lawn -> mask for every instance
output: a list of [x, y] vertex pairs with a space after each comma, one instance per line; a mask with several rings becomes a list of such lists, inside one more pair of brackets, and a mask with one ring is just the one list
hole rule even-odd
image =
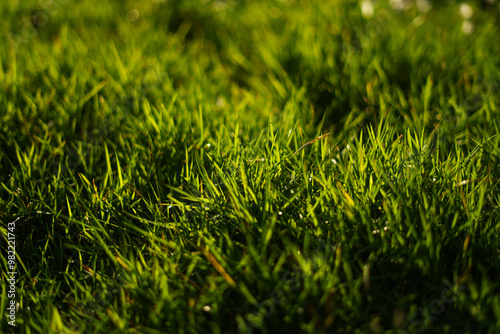
[[469, 1], [225, 0], [86, 1], [65, 0], [9, 0], [0, 2], [0, 207], [2, 299], [0, 332], [41, 333], [496, 333], [500, 331], [500, 45], [500, 9], [498, 1]]

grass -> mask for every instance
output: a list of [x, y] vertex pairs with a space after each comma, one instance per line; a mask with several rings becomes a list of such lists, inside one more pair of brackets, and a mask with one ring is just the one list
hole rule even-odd
[[[0, 211], [2, 238], [2, 279], [8, 279], [7, 232], [16, 233], [16, 330], [25, 333], [208, 333], [354, 332], [359, 333], [497, 333], [500, 329], [500, 129], [499, 97], [500, 67], [499, 19], [499, 4], [420, 2], [399, 11], [383, 0], [373, 4], [373, 16], [359, 1], [106, 1], [2, 1], [0, 46]], [[2, 285], [1, 319], [2, 332], [15, 331], [7, 322], [8, 284]]]

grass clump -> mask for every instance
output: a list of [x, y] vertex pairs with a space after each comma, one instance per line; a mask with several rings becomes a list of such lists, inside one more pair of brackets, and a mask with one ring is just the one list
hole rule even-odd
[[[499, 266], [500, 160], [498, 80], [499, 46], [491, 42], [498, 34], [498, 7], [471, 3], [400, 2], [334, 1], [179, 1], [133, 2], [57, 1], [52, 4], [31, 1], [1, 3], [2, 33], [10, 38], [0, 41], [0, 210], [2, 239], [8, 241], [10, 223], [16, 223], [16, 328], [28, 333], [113, 332], [161, 333], [387, 332], [494, 333], [500, 328]], [[7, 246], [2, 249], [2, 278], [9, 278]], [[2, 319], [7, 319], [8, 285], [2, 291]], [[14, 329], [4, 320], [2, 331]]]

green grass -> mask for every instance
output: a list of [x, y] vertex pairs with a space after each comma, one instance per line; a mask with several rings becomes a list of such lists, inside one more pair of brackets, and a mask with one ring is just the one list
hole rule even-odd
[[[460, 15], [460, 2], [429, 2], [433, 8], [424, 12], [414, 6], [398, 12], [386, 0], [374, 3], [374, 16], [363, 15], [359, 1], [87, 1], [58, 0], [50, 1], [9, 1], [1, 3], [0, 80], [0, 206], [3, 283], [8, 277], [8, 223], [15, 223], [17, 280], [16, 285], [16, 331], [7, 322], [8, 284], [2, 285], [1, 331], [29, 333], [282, 333], [289, 332], [340, 333], [495, 333], [500, 331], [500, 84], [499, 3], [469, 2], [474, 14], [467, 20]], [[464, 22], [475, 27], [471, 34], [464, 33]]]

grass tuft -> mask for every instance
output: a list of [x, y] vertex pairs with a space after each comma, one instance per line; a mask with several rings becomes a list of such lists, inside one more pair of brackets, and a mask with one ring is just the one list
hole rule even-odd
[[[2, 277], [7, 283], [12, 262], [17, 272], [15, 299], [8, 296], [10, 285], [2, 285], [0, 317], [8, 320], [10, 300], [16, 301], [16, 328], [1, 322], [1, 332], [86, 333], [184, 333], [381, 332], [494, 333], [500, 330], [500, 222], [500, 182], [499, 45], [493, 42], [498, 36], [499, 6], [480, 1], [438, 3], [434, 1], [401, 2], [387, 1], [158, 1], [154, 2], [110, 1], [100, 4], [90, 1], [1, 2], [0, 67], [0, 217]], [[15, 260], [8, 257], [8, 242], [15, 233]]]

